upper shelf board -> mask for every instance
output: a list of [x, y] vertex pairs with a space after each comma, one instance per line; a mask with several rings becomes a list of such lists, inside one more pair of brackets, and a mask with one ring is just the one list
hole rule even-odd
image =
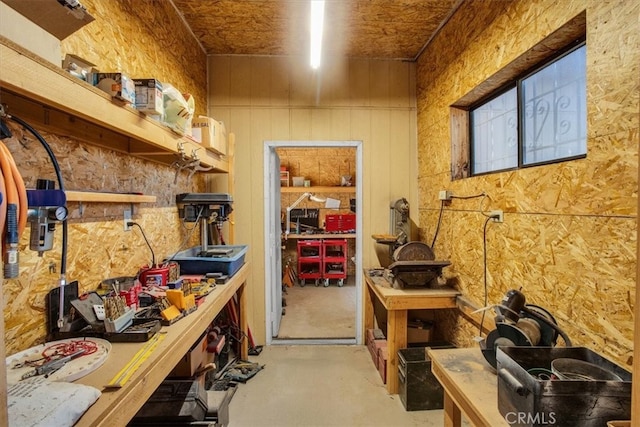
[[[204, 149], [196, 142], [177, 134], [158, 122], [148, 118], [134, 108], [118, 104], [109, 95], [40, 58], [0, 35], [0, 94], [9, 112], [24, 119], [34, 120], [40, 125], [78, 138], [93, 144], [165, 164], [171, 164], [177, 159], [178, 145], [182, 142], [186, 156], [195, 152], [203, 166], [214, 167], [210, 172], [229, 173], [228, 160]], [[111, 135], [105, 137], [105, 132]]]

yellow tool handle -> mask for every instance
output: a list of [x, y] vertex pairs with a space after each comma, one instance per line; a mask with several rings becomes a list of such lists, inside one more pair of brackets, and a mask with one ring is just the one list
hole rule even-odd
[[157, 333], [152, 337], [116, 375], [104, 388], [120, 388], [130, 379], [133, 374], [144, 362], [148, 358], [150, 354], [165, 337], [165, 334]]

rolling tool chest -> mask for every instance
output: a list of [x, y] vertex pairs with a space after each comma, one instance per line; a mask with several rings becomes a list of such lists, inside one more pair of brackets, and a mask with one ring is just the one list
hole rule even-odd
[[338, 286], [342, 287], [347, 276], [347, 239], [323, 239], [322, 242], [323, 264], [323, 272], [324, 286], [327, 287], [331, 279], [338, 279]]
[[322, 240], [299, 240], [297, 244], [298, 274], [300, 286], [305, 286], [307, 279], [315, 281], [315, 285], [319, 286], [319, 280], [322, 279], [323, 268], [322, 253]]
[[325, 287], [329, 286], [331, 280], [336, 279], [340, 287], [344, 285], [344, 280], [347, 276], [347, 239], [316, 239], [314, 240], [299, 240], [297, 244], [298, 268], [298, 274], [300, 281], [300, 286], [305, 286], [307, 280], [314, 280], [318, 287], [321, 279]]

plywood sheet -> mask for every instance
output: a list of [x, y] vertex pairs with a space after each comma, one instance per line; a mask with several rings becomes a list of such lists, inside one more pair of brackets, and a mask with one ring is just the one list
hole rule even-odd
[[[50, 146], [61, 166], [65, 189], [98, 191], [137, 192], [158, 196], [156, 204], [134, 204], [133, 220], [141, 225], [150, 242], [158, 260], [176, 251], [180, 241], [193, 245], [198, 244], [198, 232], [189, 240], [185, 240], [188, 235], [181, 225], [175, 205], [175, 194], [189, 191], [205, 191], [204, 177], [196, 175], [190, 182], [186, 173], [179, 174], [174, 185], [175, 169], [81, 143], [73, 139], [42, 132], [43, 136]], [[102, 279], [111, 277], [134, 276], [142, 265], [150, 263], [151, 255], [138, 228], [125, 233], [122, 227], [123, 209], [131, 209], [132, 205], [127, 203], [87, 203], [69, 202], [68, 207], [70, 213], [68, 238], [67, 281], [79, 280], [81, 293], [94, 290]], [[60, 270], [62, 227], [58, 224], [55, 231], [54, 249], [43, 253], [42, 257], [29, 249], [29, 226], [20, 240], [20, 275], [18, 279], [5, 280], [3, 286], [6, 352], [12, 354], [42, 342], [46, 335], [45, 298], [50, 289], [58, 285]], [[4, 141], [10, 149], [28, 188], [34, 188], [37, 178], [56, 180], [53, 168], [43, 148], [32, 136], [10, 122], [13, 137]]]
[[[325, 28], [332, 30], [325, 32], [323, 43], [328, 56], [338, 56], [402, 59], [413, 59], [458, 4], [457, 0], [405, 0], [392, 2], [381, 0], [327, 0], [325, 8]], [[280, 1], [272, 0], [222, 0], [214, 2], [198, 0], [174, 0], [175, 5], [209, 54], [260, 55], [283, 55], [306, 56], [308, 44], [308, 21], [309, 7], [308, 2], [293, 0]]]
[[[418, 137], [421, 240], [431, 242], [436, 231], [440, 204], [437, 195], [438, 190], [447, 189], [460, 196], [487, 194], [481, 206], [479, 198], [466, 200], [456, 199], [444, 210], [435, 249], [437, 257], [453, 261], [445, 271], [448, 280], [478, 305], [482, 305], [484, 292], [483, 229], [486, 218], [479, 212], [502, 208], [505, 213], [505, 224], [489, 223], [487, 227], [487, 278], [488, 301], [495, 304], [509, 288], [522, 288], [529, 301], [547, 308], [576, 345], [587, 346], [624, 365], [629, 365], [633, 347], [633, 318], [635, 295], [639, 123], [638, 110], [640, 47], [639, 40], [638, 5], [632, 2], [566, 2], [561, 5], [546, 0], [503, 2], [466, 1], [418, 61]], [[587, 24], [588, 155], [586, 159], [451, 181], [450, 117], [448, 107], [586, 9]], [[441, 320], [453, 330], [452, 339], [458, 343], [469, 343], [478, 331], [463, 325], [458, 318], [447, 315]]]

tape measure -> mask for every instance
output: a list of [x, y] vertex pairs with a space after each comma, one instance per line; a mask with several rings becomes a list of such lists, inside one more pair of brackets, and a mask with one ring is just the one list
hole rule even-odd
[[155, 349], [158, 345], [165, 337], [166, 334], [158, 333], [152, 337], [116, 375], [104, 388], [122, 388], [135, 372], [144, 362]]

